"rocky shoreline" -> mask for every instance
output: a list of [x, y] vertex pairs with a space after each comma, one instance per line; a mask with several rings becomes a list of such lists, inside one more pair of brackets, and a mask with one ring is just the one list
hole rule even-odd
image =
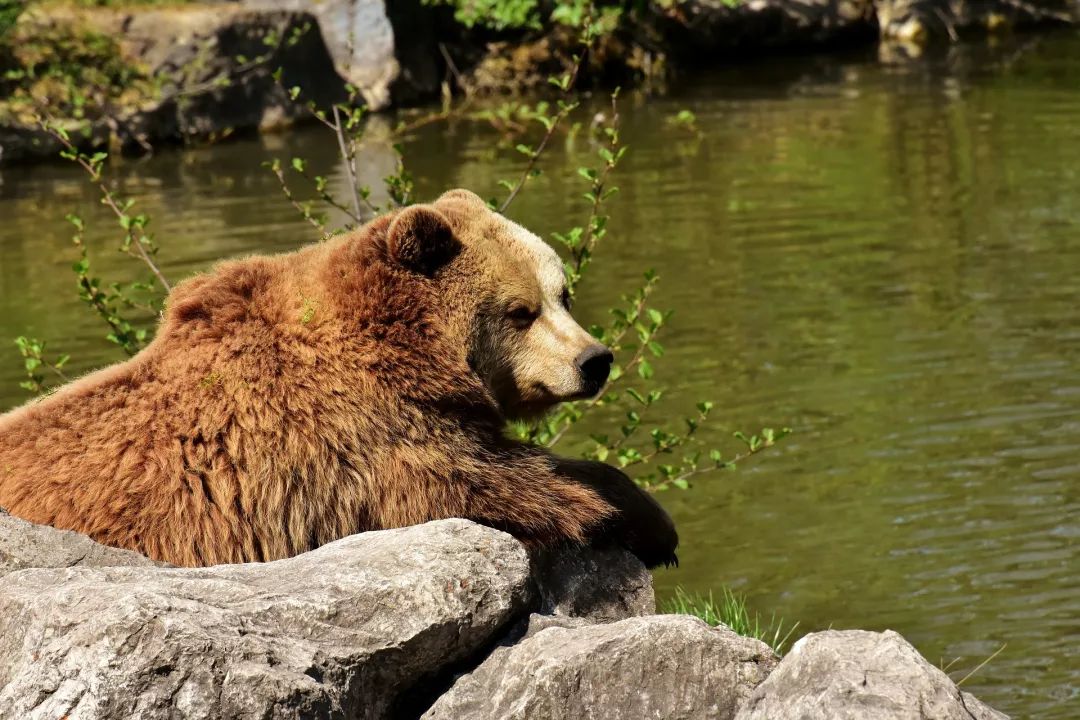
[[0, 513], [0, 717], [151, 718], [296, 718], [559, 719], [655, 717], [765, 719], [859, 717], [985, 720], [1005, 718], [959, 688], [895, 632], [831, 631], [807, 634], [781, 660], [766, 644], [688, 616], [656, 615], [650, 575], [634, 557], [621, 551], [584, 550], [537, 558], [510, 536], [460, 519], [352, 536], [294, 558], [269, 563], [190, 569], [167, 567], [127, 551], [103, 547], [80, 535], [31, 524]]
[[[314, 4], [293, 0], [241, 0], [164, 5], [87, 7], [45, 2], [25, 11], [8, 33], [15, 33], [23, 54], [39, 40], [41, 45], [76, 44], [90, 38], [114, 41], [108, 50], [134, 76], [133, 89], [101, 101], [95, 117], [71, 118], [51, 94], [56, 84], [38, 83], [18, 102], [0, 92], [0, 165], [55, 157], [60, 145], [33, 120], [44, 107], [71, 128], [90, 126], [77, 137], [82, 147], [105, 147], [128, 153], [147, 152], [153, 145], [217, 139], [236, 131], [277, 129], [311, 117], [303, 100], [324, 106], [344, 99], [350, 86], [369, 109], [379, 111], [431, 101], [449, 90], [481, 94], [519, 91], [544, 86], [549, 75], [565, 70], [575, 49], [576, 34], [564, 28], [496, 32], [465, 28], [455, 23], [448, 8], [423, 5], [417, 0], [388, 4], [381, 0], [328, 0]], [[1050, 26], [1075, 26], [1080, 18], [1080, 0], [988, 0], [978, 3], [947, 0], [681, 0], [675, 3], [649, 4], [623, 14], [618, 26], [599, 41], [582, 69], [582, 83], [609, 85], [649, 82], [728, 58], [783, 51], [894, 43], [911, 56], [930, 44], [951, 42], [968, 34], [1004, 34], [1016, 29]], [[304, 89], [300, 100], [290, 96], [293, 86]]]

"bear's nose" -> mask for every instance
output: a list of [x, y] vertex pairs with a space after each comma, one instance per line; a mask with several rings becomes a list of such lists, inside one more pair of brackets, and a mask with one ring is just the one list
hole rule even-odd
[[586, 348], [575, 360], [584, 381], [584, 394], [592, 396], [599, 392], [606, 383], [614, 357], [611, 351], [603, 345], [596, 344]]

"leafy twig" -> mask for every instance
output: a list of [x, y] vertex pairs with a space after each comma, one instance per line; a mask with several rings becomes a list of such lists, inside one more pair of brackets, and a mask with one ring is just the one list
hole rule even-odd
[[291, 190], [285, 177], [280, 160], [276, 158], [272, 161], [264, 163], [278, 179], [280, 187], [286, 198], [302, 217], [313, 226], [324, 240], [330, 237], [330, 233], [326, 229], [324, 218], [320, 215], [313, 213], [310, 202], [302, 203], [296, 199]]
[[[498, 208], [499, 213], [505, 213], [531, 176], [533, 177], [535, 168], [548, 143], [565, 117], [577, 107], [577, 102], [567, 102], [560, 99], [558, 112], [552, 118], [541, 114], [537, 119], [545, 126], [546, 131], [538, 145], [534, 149], [519, 145], [519, 150], [527, 151], [528, 160], [524, 169], [516, 183], [509, 187], [509, 195]], [[585, 55], [589, 48], [586, 44], [575, 56], [574, 63], [570, 71], [560, 78], [550, 78], [551, 83], [562, 90], [563, 96], [568, 96], [576, 81]]]
[[334, 127], [339, 146], [339, 150], [347, 171], [353, 208], [353, 217], [358, 219], [361, 215], [360, 198], [360, 189], [358, 185], [356, 165], [355, 161], [356, 157], [355, 146], [351, 139], [347, 142], [345, 135], [345, 130], [338, 105], [335, 104], [332, 109], [334, 120]]
[[130, 216], [127, 212], [133, 204], [131, 200], [119, 201], [104, 181], [102, 171], [104, 161], [109, 156], [101, 151], [90, 156], [80, 152], [71, 141], [68, 132], [58, 125], [50, 118], [39, 118], [39, 125], [60, 142], [64, 149], [60, 155], [78, 164], [89, 174], [91, 182], [100, 190], [102, 204], [111, 209], [125, 232], [125, 239], [121, 249], [142, 261], [151, 271], [166, 293], [171, 292], [171, 286], [152, 257], [158, 251], [148, 236], [141, 232], [150, 221], [143, 215]]

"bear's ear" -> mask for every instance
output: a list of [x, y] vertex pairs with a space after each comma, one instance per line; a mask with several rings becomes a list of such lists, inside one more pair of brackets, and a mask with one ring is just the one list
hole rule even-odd
[[405, 268], [429, 277], [455, 257], [461, 248], [446, 217], [430, 205], [413, 205], [399, 212], [393, 219], [387, 232], [387, 251], [390, 258]]

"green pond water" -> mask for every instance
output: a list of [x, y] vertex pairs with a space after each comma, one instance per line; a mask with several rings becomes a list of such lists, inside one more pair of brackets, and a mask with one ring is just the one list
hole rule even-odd
[[[963, 686], [1014, 717], [1080, 718], [1080, 37], [1067, 35], [1027, 39], [1006, 49], [959, 48], [937, 58], [902, 64], [882, 63], [875, 53], [840, 59], [801, 57], [723, 68], [686, 81], [661, 98], [626, 93], [622, 107], [623, 137], [631, 150], [620, 170], [610, 236], [579, 299], [579, 316], [593, 322], [651, 266], [662, 276], [656, 304], [675, 310], [656, 378], [669, 392], [663, 412], [673, 424], [705, 397], [717, 403], [705, 440], [732, 448], [732, 430], [788, 425], [796, 430], [781, 446], [731, 473], [701, 477], [689, 491], [661, 495], [680, 527], [682, 565], [655, 576], [662, 597], [679, 585], [701, 592], [727, 585], [747, 595], [753, 608], [800, 623], [800, 631], [853, 627], [898, 630], [931, 659], [959, 679], [1004, 644], [1006, 649]], [[229, 255], [289, 250], [315, 237], [284, 201], [262, 161], [301, 154], [338, 179], [332, 137], [311, 128], [120, 164], [112, 169], [122, 188], [153, 216], [165, 272], [176, 279]], [[71, 233], [61, 217], [74, 208], [87, 218], [100, 274], [131, 279], [133, 266], [113, 253], [112, 225], [78, 170], [62, 165], [3, 169], [0, 190], [0, 339], [28, 333], [71, 355], [79, 371], [119, 358], [73, 295]], [[405, 151], [423, 199], [456, 185], [494, 196], [498, 179], [517, 175], [522, 157], [482, 125], [428, 126], [407, 140]], [[555, 141], [540, 176], [513, 206], [511, 215], [544, 236], [580, 221], [584, 209], [576, 166], [592, 162], [594, 149], [584, 132], [571, 142]], [[0, 409], [22, 402], [18, 352], [6, 339], [0, 342]], [[362, 174], [373, 182], [390, 171], [394, 157], [374, 140], [362, 158]], [[697, 114], [700, 135], [670, 128], [668, 118], [685, 107]], [[588, 431], [614, 427], [620, 418], [608, 415], [561, 444], [562, 452], [576, 451]]]

